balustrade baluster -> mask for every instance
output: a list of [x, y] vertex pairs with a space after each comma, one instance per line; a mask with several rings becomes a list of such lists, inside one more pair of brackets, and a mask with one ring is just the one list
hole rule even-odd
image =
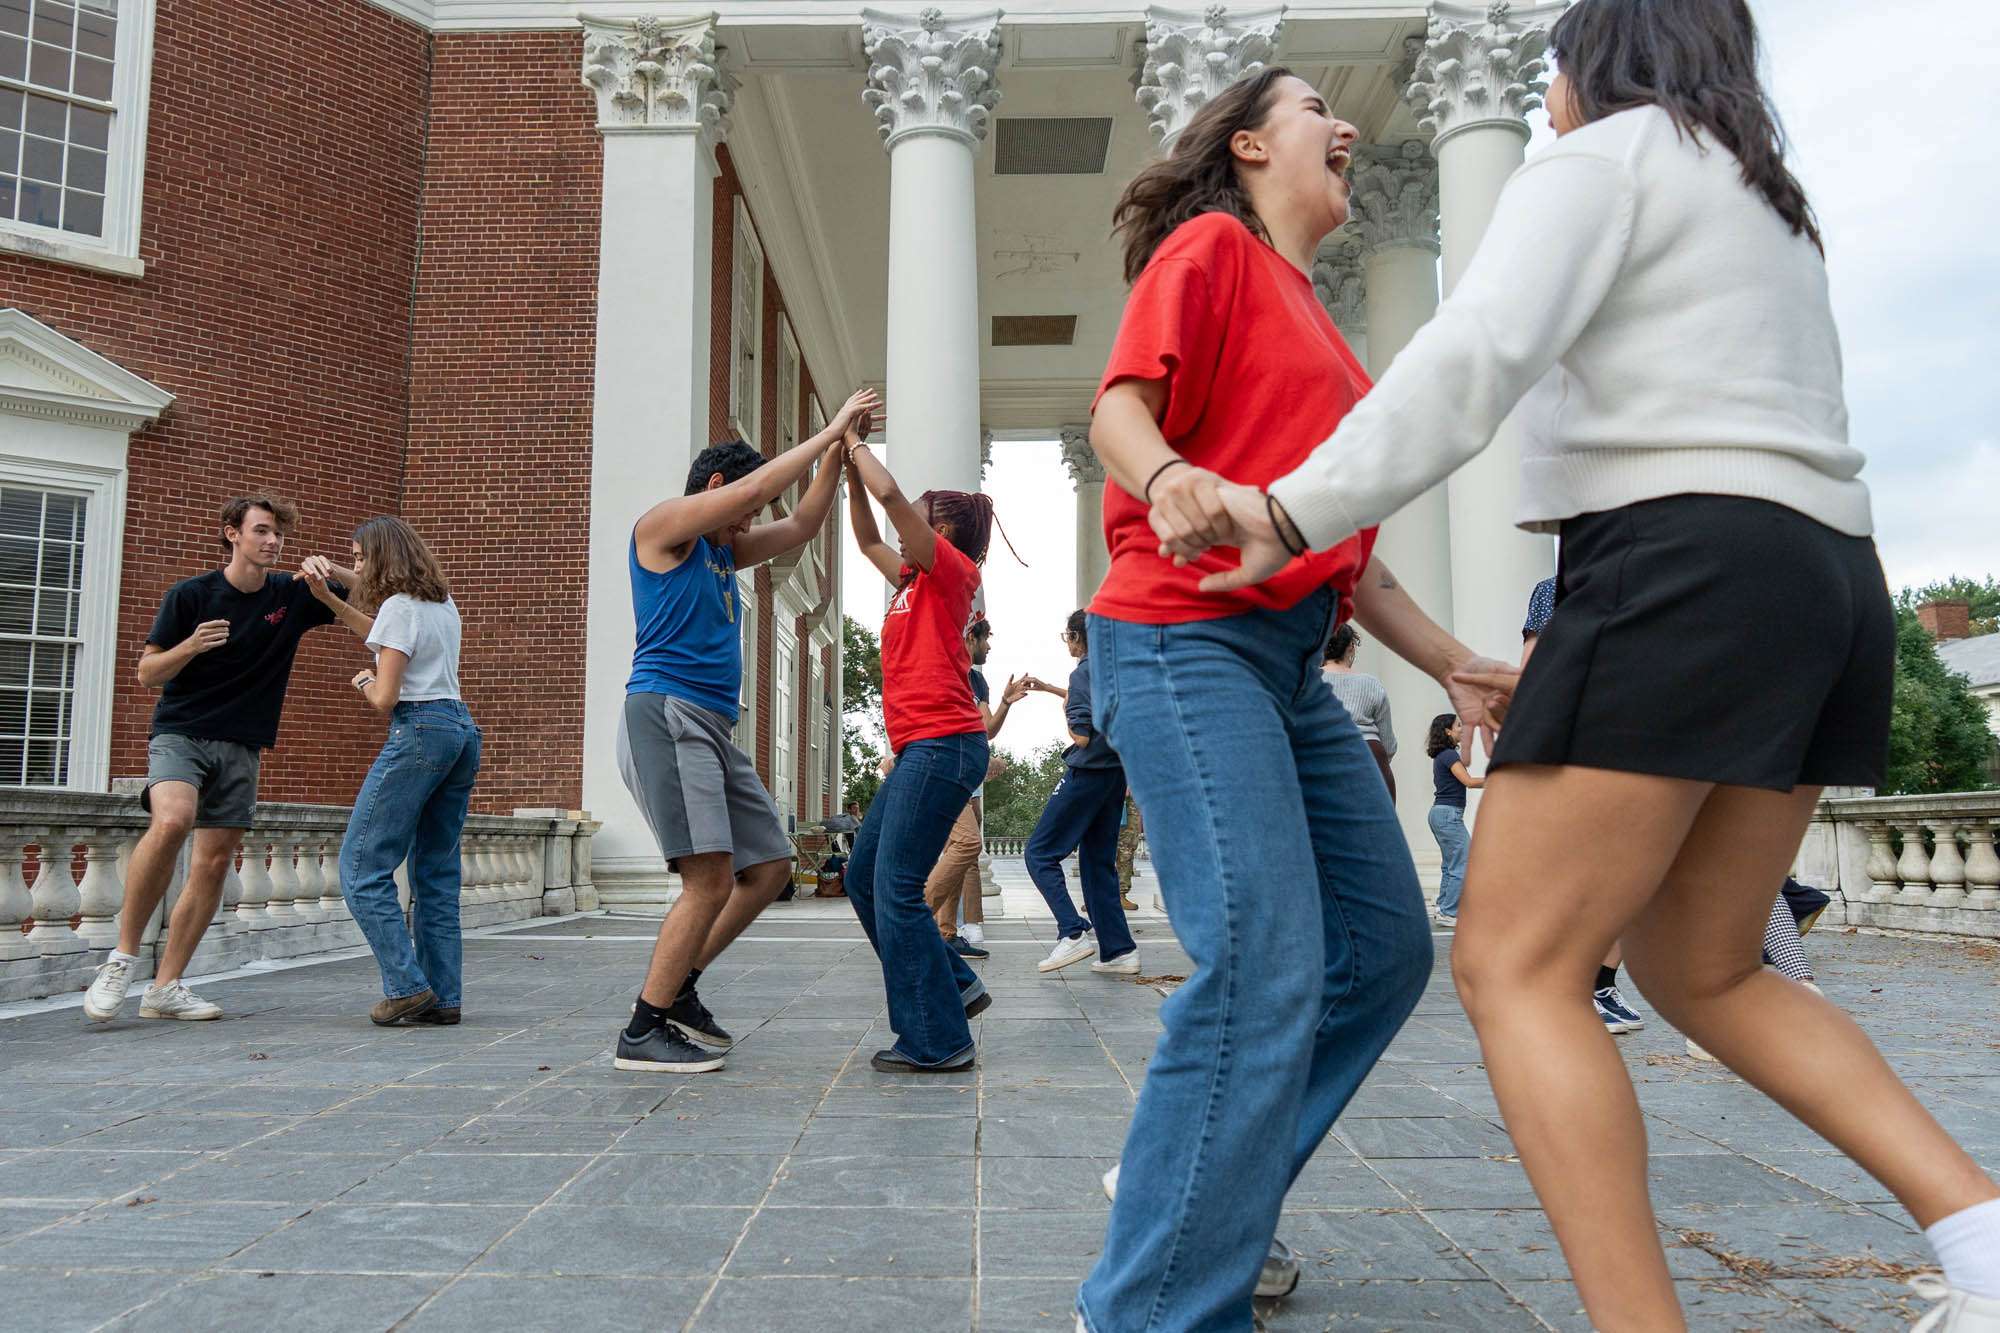
[[1892, 830], [1886, 823], [1870, 819], [1862, 825], [1871, 845], [1864, 871], [1872, 883], [1866, 895], [1866, 902], [1888, 903], [1895, 897], [1900, 887], [1897, 882], [1897, 863], [1891, 843]]
[[1925, 826], [1920, 820], [1898, 821], [1896, 826], [1902, 834], [1902, 851], [1897, 863], [1897, 876], [1903, 886], [1893, 901], [1901, 905], [1926, 906], [1931, 901], [1930, 860], [1924, 841]]
[[32, 831], [16, 828], [9, 828], [0, 833], [0, 962], [13, 962], [33, 958], [40, 952], [26, 937], [24, 928], [34, 914], [33, 898], [23, 875], [26, 846], [33, 836]]
[[74, 843], [69, 841], [72, 831], [64, 828], [52, 828], [43, 832], [39, 844], [39, 872], [30, 891], [36, 922], [27, 937], [43, 957], [59, 957], [84, 952], [85, 944], [70, 927], [70, 919], [79, 911], [80, 899], [70, 868]]
[[82, 918], [76, 933], [87, 949], [109, 951], [118, 943], [118, 917], [123, 905], [124, 890], [118, 867], [123, 833], [115, 830], [90, 830], [85, 837], [86, 870], [78, 889], [79, 908]]
[[1962, 906], [1966, 900], [1965, 881], [1965, 865], [1957, 845], [1958, 821], [1953, 818], [1927, 822], [1933, 834], [1934, 850], [1930, 860], [1930, 879], [1935, 889], [1928, 904], [1937, 908], [1954, 908]]

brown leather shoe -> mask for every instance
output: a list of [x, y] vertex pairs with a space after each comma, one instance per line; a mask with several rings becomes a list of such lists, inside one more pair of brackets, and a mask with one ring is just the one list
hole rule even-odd
[[410, 996], [382, 999], [373, 1006], [370, 1012], [371, 1021], [375, 1024], [385, 1026], [394, 1024], [401, 1020], [435, 1008], [438, 1002], [432, 990], [426, 989]]

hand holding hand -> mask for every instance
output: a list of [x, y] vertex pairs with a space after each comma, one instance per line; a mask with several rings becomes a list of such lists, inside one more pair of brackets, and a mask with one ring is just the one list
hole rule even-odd
[[187, 642], [193, 645], [194, 652], [198, 654], [207, 652], [226, 643], [229, 637], [230, 625], [226, 619], [215, 619], [199, 624]]
[[1271, 508], [1264, 493], [1255, 488], [1222, 482], [1218, 493], [1234, 531], [1240, 562], [1238, 568], [1207, 575], [1197, 586], [1203, 591], [1221, 591], [1247, 587], [1264, 581], [1284, 568], [1293, 557], [1274, 525]]
[[1450, 701], [1466, 727], [1479, 732], [1483, 749], [1490, 758], [1521, 673], [1514, 665], [1491, 658], [1476, 657], [1468, 660], [1446, 677], [1444, 683]]
[[1150, 505], [1148, 521], [1160, 541], [1160, 555], [1173, 557], [1178, 567], [1198, 557], [1214, 545], [1236, 545], [1237, 536], [1231, 516], [1222, 499], [1221, 488], [1229, 485], [1216, 473], [1191, 465], [1170, 467], [1154, 475], [1149, 489]]

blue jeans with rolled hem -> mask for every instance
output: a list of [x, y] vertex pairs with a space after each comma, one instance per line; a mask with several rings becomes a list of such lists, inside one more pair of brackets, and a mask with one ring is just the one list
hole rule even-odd
[[[1135, 948], [1120, 901], [1117, 871], [1118, 832], [1126, 793], [1126, 777], [1121, 767], [1099, 769], [1067, 768], [1033, 829], [1024, 851], [1028, 873], [1054, 914], [1059, 935], [1066, 937], [1094, 927], [1100, 954], [1107, 959]], [[1060, 861], [1073, 849], [1079, 853], [1080, 879], [1088, 921], [1079, 916], [1070, 897]]]
[[[385, 995], [397, 999], [431, 989], [441, 1007], [459, 1007], [462, 997], [461, 882], [460, 839], [480, 761], [483, 735], [460, 700], [399, 703], [392, 712], [389, 734], [356, 799], [341, 849], [339, 866], [342, 895], [378, 961]], [[410, 923], [406, 928], [392, 872], [407, 858], [411, 891]]]
[[914, 1065], [950, 1065], [970, 1053], [973, 1043], [963, 1007], [985, 990], [967, 962], [947, 948], [924, 898], [924, 885], [974, 787], [983, 779], [989, 760], [989, 741], [983, 731], [909, 742], [896, 757], [897, 762], [873, 800], [857, 834], [844, 881], [847, 894], [882, 966], [890, 1023], [897, 1036], [893, 1053]]
[[1437, 909], [1440, 914], [1455, 916], [1462, 893], [1463, 881], [1468, 859], [1470, 836], [1464, 822], [1463, 807], [1434, 803], [1428, 814], [1429, 827], [1440, 849], [1442, 861]]
[[1411, 857], [1374, 758], [1318, 676], [1333, 595], [1321, 590], [1287, 611], [1257, 610], [1222, 619], [1156, 626], [1090, 617], [1092, 686], [1101, 725], [1120, 756], [1141, 810], [1172, 927], [1194, 964], [1191, 977], [1161, 1007], [1164, 1030], [1152, 1057], [1121, 1157], [1122, 1170], [1101, 1256], [1079, 1290], [1077, 1308], [1090, 1333], [1241, 1333], [1251, 1327], [1253, 1290], [1290, 1185], [1414, 1007], [1431, 975], [1431, 931]]

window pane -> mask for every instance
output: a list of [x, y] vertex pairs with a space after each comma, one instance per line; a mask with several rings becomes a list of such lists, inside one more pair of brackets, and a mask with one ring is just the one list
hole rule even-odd
[[107, 148], [112, 114], [89, 108], [76, 106], [71, 109], [69, 138], [72, 145], [101, 151]]
[[31, 84], [59, 91], [68, 91], [71, 60], [70, 50], [65, 46], [55, 46], [40, 42], [34, 42], [30, 53], [28, 80]]
[[29, 93], [25, 98], [26, 104], [25, 128], [31, 133], [54, 139], [63, 139], [66, 135], [66, 103], [56, 99]]
[[65, 192], [64, 214], [62, 224], [64, 230], [94, 236], [102, 235], [103, 225], [104, 197], [98, 194], [71, 190]]
[[61, 142], [30, 135], [24, 139], [19, 173], [25, 177], [54, 184], [61, 183], [63, 147]]
[[79, 54], [76, 58], [73, 72], [72, 91], [76, 94], [109, 102], [112, 97], [112, 77], [113, 67], [110, 61]]
[[0, 0], [0, 32], [25, 36], [29, 30], [29, 0]]
[[33, 36], [38, 40], [68, 47], [71, 42], [74, 24], [74, 10], [72, 5], [64, 0], [38, 0], [35, 9]]
[[[101, 12], [87, 5], [79, 10], [77, 18], [77, 49], [81, 53], [106, 59], [113, 58], [115, 47], [116, 20], [111, 12]], [[115, 0], [110, 0], [103, 8], [107, 11], [115, 10]], [[4, 5], [8, 0], [0, 0], [0, 5]]]
[[0, 77], [24, 79], [27, 65], [28, 45], [25, 39], [7, 34], [0, 34]]

